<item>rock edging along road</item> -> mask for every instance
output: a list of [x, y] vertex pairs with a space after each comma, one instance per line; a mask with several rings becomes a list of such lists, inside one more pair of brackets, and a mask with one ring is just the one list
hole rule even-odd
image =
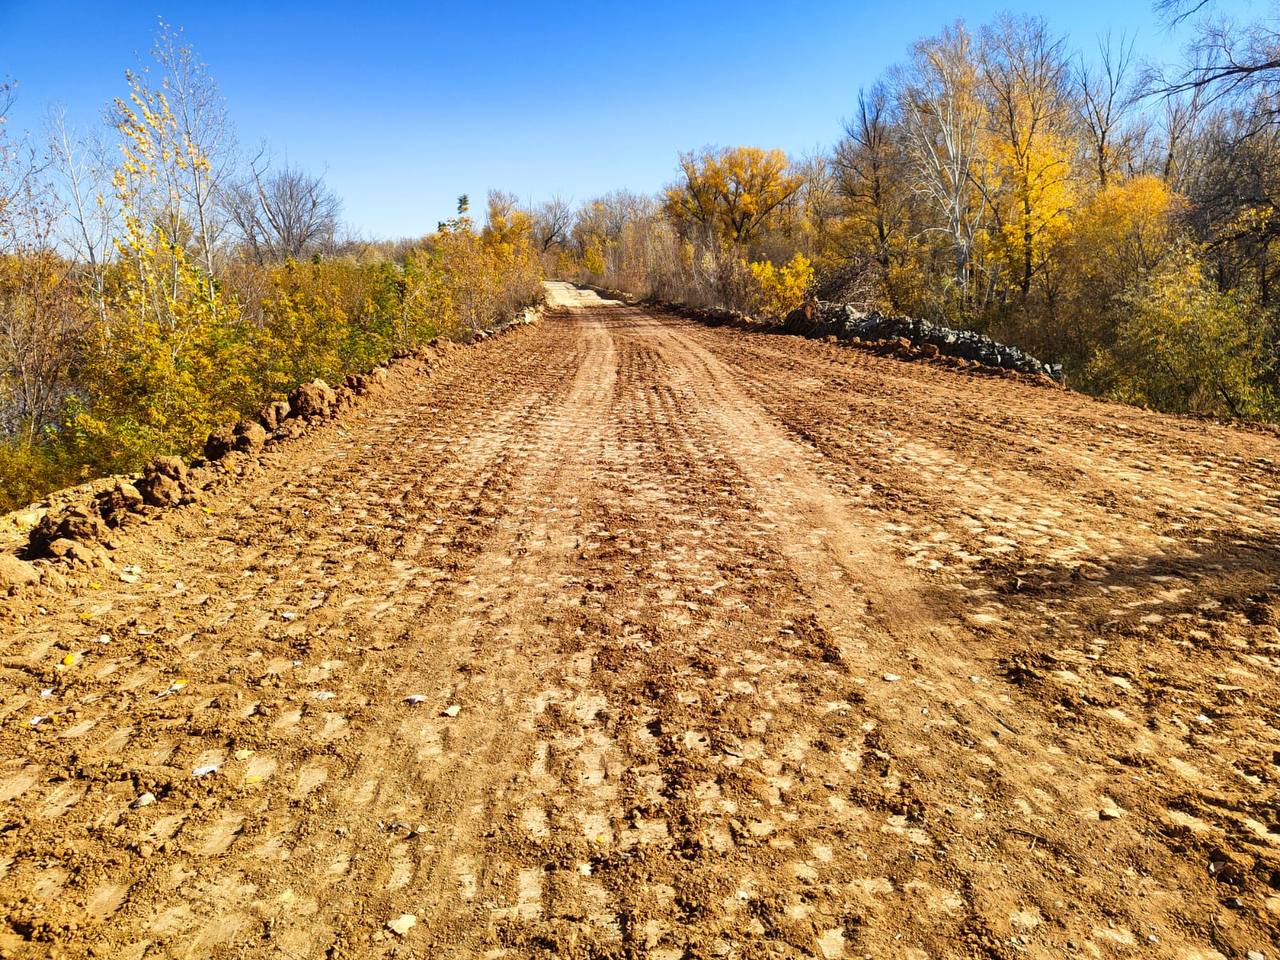
[[0, 721], [0, 949], [9, 957], [862, 957], [1271, 957], [1280, 927], [1277, 536], [1280, 445], [1274, 439], [813, 342], [704, 326], [554, 285], [547, 319], [470, 350], [429, 380], [400, 382], [379, 402], [305, 436], [219, 498], [123, 534], [115, 561], [142, 568], [137, 583], [101, 582], [66, 595], [32, 590], [5, 602]]

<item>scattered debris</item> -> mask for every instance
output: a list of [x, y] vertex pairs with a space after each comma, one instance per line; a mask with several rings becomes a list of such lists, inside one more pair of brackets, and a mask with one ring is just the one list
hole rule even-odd
[[[194, 503], [202, 491], [226, 475], [227, 470], [210, 468], [233, 453], [247, 461], [258, 456], [269, 442], [300, 436], [307, 420], [332, 417], [355, 405], [356, 398], [386, 384], [392, 371], [383, 364], [361, 374], [353, 374], [336, 390], [320, 379], [297, 387], [287, 398], [266, 403], [255, 420], [243, 420], [211, 430], [203, 449], [205, 461], [189, 466], [178, 456], [160, 456], [145, 464], [141, 476], [105, 478], [49, 495], [48, 504], [57, 503], [60, 492], [87, 498], [79, 502], [64, 498], [56, 509], [41, 502], [11, 516], [29, 517], [20, 524], [26, 532], [26, 545], [20, 556], [0, 553], [0, 597], [43, 582], [57, 588], [65, 582], [62, 574], [50, 568], [43, 569], [29, 561], [54, 560], [76, 570], [104, 567], [116, 573], [106, 550], [116, 548], [113, 531], [140, 521], [161, 509]], [[442, 357], [461, 346], [450, 341], [435, 340], [417, 350], [398, 353], [392, 359], [412, 373], [428, 372], [439, 365]], [[523, 318], [502, 326], [501, 331], [531, 321], [541, 314], [541, 307], [527, 309]], [[142, 570], [131, 566], [118, 575], [121, 582], [133, 584], [142, 576]], [[180, 581], [174, 589], [184, 590]]]

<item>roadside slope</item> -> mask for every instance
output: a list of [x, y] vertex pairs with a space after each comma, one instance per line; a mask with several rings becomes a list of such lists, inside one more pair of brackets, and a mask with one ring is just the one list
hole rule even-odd
[[[103, 582], [75, 597], [26, 594], [8, 602], [0, 676], [3, 948], [14, 956], [294, 957], [751, 956], [1244, 956], [1280, 934], [1280, 828], [1277, 824], [1280, 441], [793, 338], [710, 328], [558, 287], [559, 313], [470, 351], [441, 374], [294, 443], [216, 501], [122, 536], [118, 562], [143, 568], [140, 583]], [[405, 913], [417, 921], [400, 936], [383, 925]]]

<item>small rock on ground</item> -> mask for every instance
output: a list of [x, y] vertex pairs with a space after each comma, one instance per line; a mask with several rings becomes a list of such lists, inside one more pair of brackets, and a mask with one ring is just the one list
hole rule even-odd
[[405, 914], [388, 922], [387, 927], [391, 932], [401, 937], [405, 936], [412, 927], [416, 925], [416, 917], [410, 914]]

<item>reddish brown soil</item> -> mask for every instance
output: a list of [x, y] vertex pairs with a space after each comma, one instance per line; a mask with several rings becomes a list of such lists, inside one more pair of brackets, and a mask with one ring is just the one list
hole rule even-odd
[[[256, 471], [214, 498], [122, 535], [115, 562], [143, 568], [136, 584], [110, 577], [63, 594], [28, 590], [0, 612], [0, 948], [7, 957], [344, 958], [1079, 957], [1276, 958], [1280, 928], [1280, 440], [1106, 404], [1058, 391], [786, 337], [708, 327], [559, 290], [575, 306], [461, 354], [434, 376], [396, 382], [381, 401], [271, 453]], [[417, 922], [401, 936], [384, 925], [407, 913]]]

